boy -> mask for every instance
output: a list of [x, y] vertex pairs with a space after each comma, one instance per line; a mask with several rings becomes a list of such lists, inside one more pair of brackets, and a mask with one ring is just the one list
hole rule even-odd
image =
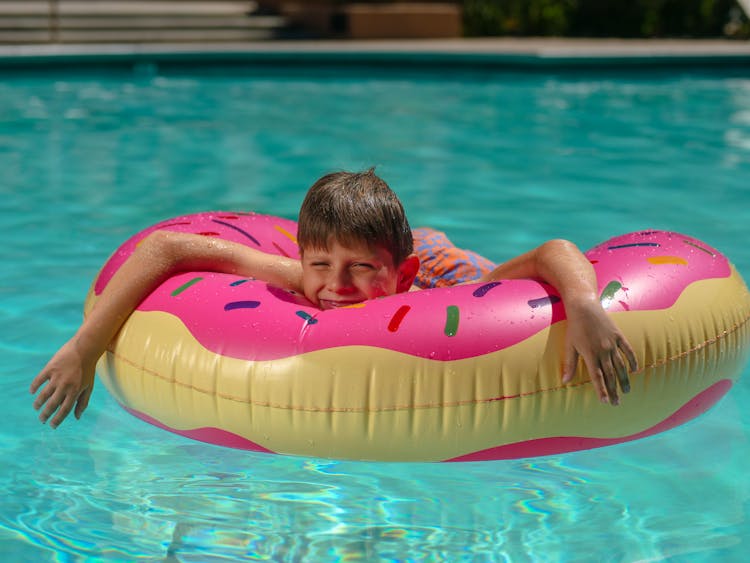
[[273, 285], [300, 292], [314, 305], [322, 309], [332, 309], [391, 294], [413, 290], [415, 280], [422, 287], [517, 278], [539, 278], [556, 287], [565, 305], [568, 323], [563, 383], [571, 380], [580, 355], [584, 360], [599, 398], [615, 406], [619, 401], [617, 383], [623, 393], [629, 390], [627, 363], [632, 371], [638, 367], [630, 345], [602, 309], [598, 296], [595, 274], [589, 262], [571, 242], [552, 240], [495, 268], [479, 256], [453, 248], [440, 232], [416, 230], [421, 260], [414, 252], [414, 238], [398, 196], [371, 170], [360, 173], [339, 172], [322, 177], [310, 189], [300, 209], [298, 231], [301, 260], [268, 254], [239, 244], [197, 235], [156, 230], [145, 238], [111, 280], [76, 334], [62, 346], [30, 385], [32, 395], [41, 389], [33, 404], [40, 411], [40, 420], [56, 428], [73, 409], [78, 419], [87, 406], [93, 387], [96, 363], [131, 312], [141, 300], [165, 280], [181, 271], [211, 270], [261, 279]]

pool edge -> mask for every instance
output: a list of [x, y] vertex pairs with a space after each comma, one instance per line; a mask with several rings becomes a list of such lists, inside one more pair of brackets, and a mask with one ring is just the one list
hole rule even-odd
[[57, 66], [86, 66], [106, 64], [130, 64], [148, 62], [160, 64], [191, 65], [213, 64], [301, 66], [314, 65], [412, 66], [429, 67], [444, 66], [522, 69], [579, 68], [650, 68], [702, 66], [707, 67], [750, 67], [750, 42], [719, 40], [621, 40], [503, 39], [487, 39], [384, 41], [328, 41], [288, 40], [235, 44], [70, 44], [0, 45], [0, 69], [17, 69]]

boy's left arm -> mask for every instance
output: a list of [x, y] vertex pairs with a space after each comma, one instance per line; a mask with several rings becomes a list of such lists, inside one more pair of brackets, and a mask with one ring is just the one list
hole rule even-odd
[[568, 321], [563, 382], [568, 383], [574, 375], [579, 356], [583, 358], [600, 401], [615, 405], [619, 404], [618, 385], [623, 393], [629, 392], [628, 365], [631, 371], [637, 370], [637, 361], [631, 346], [603, 309], [599, 300], [596, 276], [591, 264], [575, 245], [568, 241], [556, 239], [546, 242], [537, 248], [504, 263], [482, 278], [482, 281], [525, 278], [538, 278], [554, 286], [559, 292], [564, 304]]

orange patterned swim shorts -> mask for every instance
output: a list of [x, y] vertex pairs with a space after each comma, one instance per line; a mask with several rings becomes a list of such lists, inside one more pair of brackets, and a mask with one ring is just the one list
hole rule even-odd
[[418, 228], [413, 230], [414, 251], [420, 260], [420, 269], [413, 284], [422, 289], [450, 286], [478, 280], [481, 276], [490, 272], [495, 268], [495, 264], [475, 252], [458, 248], [451, 242], [443, 232], [428, 228]]

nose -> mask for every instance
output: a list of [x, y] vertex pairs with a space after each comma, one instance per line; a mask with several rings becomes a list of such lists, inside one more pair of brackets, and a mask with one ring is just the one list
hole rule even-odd
[[355, 289], [352, 283], [351, 275], [349, 273], [347, 269], [342, 269], [337, 271], [332, 271], [329, 276], [327, 285], [329, 290], [337, 294], [342, 295], [352, 293]]

